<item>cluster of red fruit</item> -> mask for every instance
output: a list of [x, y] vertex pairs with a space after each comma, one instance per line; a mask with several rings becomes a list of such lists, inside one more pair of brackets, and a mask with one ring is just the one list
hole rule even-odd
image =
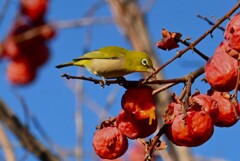
[[219, 92], [211, 90], [206, 94], [200, 94], [198, 91], [189, 98], [188, 103], [188, 107], [186, 108], [183, 103], [175, 96], [173, 98], [173, 102], [170, 103], [164, 115], [165, 123], [168, 125], [165, 133], [168, 139], [177, 145], [190, 147], [194, 146], [198, 146], [206, 142], [212, 135], [214, 131], [214, 125], [220, 127], [228, 127], [234, 125], [238, 121], [238, 117], [240, 114], [240, 106], [231, 100], [230, 95], [226, 92]]
[[12, 83], [18, 85], [23, 85], [27, 84], [31, 82], [35, 79], [37, 69], [41, 66], [48, 60], [49, 56], [49, 49], [47, 45], [46, 46], [46, 41], [52, 38], [55, 34], [54, 28], [46, 24], [44, 17], [47, 9], [48, 4], [48, 0], [20, 0], [20, 12], [15, 21], [9, 33], [6, 37], [3, 43], [3, 50], [1, 56], [10, 60], [6, 71], [8, 80]]
[[239, 54], [240, 50], [240, 13], [239, 13], [235, 15], [227, 25], [224, 35], [225, 40], [218, 46], [214, 54], [211, 58], [207, 63], [205, 67], [206, 80], [211, 86], [213, 88], [218, 91], [224, 92], [228, 92], [234, 89], [235, 88], [238, 81], [238, 65], [239, 67], [238, 61], [240, 58]]
[[[174, 93], [172, 101], [169, 105], [163, 116], [165, 120], [165, 125], [164, 132], [168, 139], [177, 145], [190, 147], [194, 146], [198, 146], [210, 139], [214, 132], [214, 126], [223, 127], [230, 127], [237, 123], [240, 115], [240, 105], [237, 101], [236, 96], [238, 89], [239, 77], [240, 43], [240, 13], [233, 17], [231, 21], [228, 24], [224, 36], [225, 40], [218, 46], [215, 52], [205, 65], [205, 69], [206, 81], [211, 85], [211, 89], [205, 94], [201, 94], [198, 90], [184, 101], [180, 100]], [[125, 153], [128, 147], [128, 138], [131, 139], [143, 138], [148, 136], [155, 132], [158, 123], [155, 112], [155, 107], [151, 87], [145, 86], [147, 87], [131, 88], [127, 89], [122, 98], [122, 109], [114, 124], [108, 124], [104, 126], [94, 134], [93, 145], [95, 151], [102, 159], [113, 159], [117, 158]], [[165, 50], [171, 50], [177, 47], [181, 34], [177, 33], [171, 33], [164, 29], [162, 32], [163, 39], [157, 42], [158, 47]], [[235, 88], [235, 93], [231, 96], [229, 92], [233, 90]]]
[[170, 140], [177, 145], [190, 147], [193, 146], [199, 146], [208, 140], [212, 135], [214, 131], [214, 125], [220, 127], [229, 127], [233, 125], [238, 121], [240, 114], [240, 108], [239, 104], [235, 98], [228, 93], [234, 89], [238, 89], [239, 73], [238, 69], [240, 65], [238, 63], [240, 56], [239, 54], [240, 50], [240, 13], [235, 15], [227, 25], [224, 36], [225, 40], [218, 46], [215, 52], [205, 65], [205, 73], [207, 82], [211, 85], [211, 90], [209, 90], [207, 94], [201, 94], [198, 92], [190, 97], [187, 101], [187, 107], [185, 107], [183, 103], [175, 97], [173, 102], [169, 105], [167, 110], [164, 116], [166, 124], [168, 124], [167, 129], [165, 133], [169, 140]]
[[120, 113], [117, 117], [114, 125], [108, 125], [95, 132], [93, 140], [93, 146], [95, 151], [97, 155], [104, 159], [114, 159], [119, 157], [125, 153], [128, 148], [128, 139], [126, 138], [132, 139], [143, 138], [147, 137], [156, 131], [158, 122], [155, 112], [155, 106], [153, 97], [152, 92], [152, 88], [147, 86], [136, 88], [131, 88], [127, 89], [125, 93], [122, 97], [122, 109]]

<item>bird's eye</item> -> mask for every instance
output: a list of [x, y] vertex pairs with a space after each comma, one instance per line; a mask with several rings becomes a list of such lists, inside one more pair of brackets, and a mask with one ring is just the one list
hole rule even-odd
[[142, 65], [147, 66], [148, 64], [148, 63], [147, 59], [142, 59]]

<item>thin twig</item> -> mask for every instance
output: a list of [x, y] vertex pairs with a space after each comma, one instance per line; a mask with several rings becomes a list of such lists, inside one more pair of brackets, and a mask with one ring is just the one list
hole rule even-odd
[[[23, 108], [25, 121], [25, 126], [28, 131], [30, 128], [30, 121], [32, 122], [34, 126], [40, 134], [47, 142], [52, 148], [58, 152], [58, 154], [61, 154], [60, 149], [61, 148], [57, 147], [44, 129], [43, 127], [35, 116], [31, 113], [27, 104], [26, 101], [23, 96], [19, 93], [18, 92], [14, 86], [11, 86], [13, 93], [16, 96], [20, 103], [22, 108]], [[22, 157], [23, 159], [21, 160], [25, 160], [26, 156], [27, 158], [29, 154], [27, 153]], [[28, 133], [29, 132], [26, 132], [26, 137]]]
[[0, 27], [3, 22], [3, 20], [7, 11], [7, 9], [8, 9], [11, 2], [11, 0], [5, 0], [5, 2], [2, 9], [0, 13]]
[[151, 144], [146, 153], [146, 156], [145, 161], [149, 161], [149, 158], [152, 158], [149, 156], [152, 156], [153, 151], [154, 153], [155, 147], [160, 140], [159, 140], [162, 135], [163, 135], [166, 130], [168, 126], [169, 125], [165, 124], [159, 129], [158, 133], [154, 136], [152, 143], [151, 141]]
[[164, 86], [153, 91], [153, 95], [157, 94], [171, 87], [180, 83], [187, 83], [189, 81], [194, 82], [195, 79], [204, 73], [204, 67], [202, 67], [198, 69], [180, 78], [171, 79], [167, 80], [157, 80], [147, 82], [146, 84], [152, 84], [152, 83], [156, 84], [160, 82], [163, 83], [165, 81], [165, 82], [169, 83]]
[[[136, 86], [140, 85], [139, 81], [130, 81], [123, 79], [116, 79], [112, 80], [106, 80], [106, 84], [104, 84], [105, 85], [118, 84], [125, 87], [126, 88], [130, 86]], [[65, 73], [66, 74], [64, 74], [60, 77], [65, 77], [67, 79], [79, 79], [89, 81], [94, 83], [95, 84], [101, 84], [99, 85], [103, 86], [103, 81], [104, 80], [98, 79], [92, 78], [92, 77], [76, 76], [72, 76]]]
[[189, 50], [192, 49], [207, 36], [213, 32], [220, 24], [231, 16], [240, 6], [240, 2], [238, 3], [236, 3], [238, 4], [234, 6], [231, 10], [215, 23], [212, 27], [196, 40], [192, 43], [186, 48], [177, 53], [177, 55], [167, 62], [161, 66], [153, 73], [148, 77], [146, 78], [144, 82], [146, 82], [150, 79], [160, 71], [176, 59], [179, 58], [185, 53]]
[[61, 21], [49, 22], [50, 25], [52, 25], [58, 29], [68, 28], [72, 28], [85, 26], [96, 25], [100, 25], [113, 24], [114, 21], [113, 20], [111, 17], [97, 17], [99, 18], [93, 17], [84, 17], [86, 18], [82, 18], [78, 20], [69, 20]]
[[[204, 54], [199, 50], [195, 47], [194, 47], [191, 49], [195, 52], [201, 57], [205, 60], [206, 60], [206, 61], [210, 58]], [[184, 40], [181, 39], [178, 41], [187, 46], [190, 46], [191, 43], [187, 42], [186, 39]]]
[[[16, 136], [23, 147], [27, 149], [34, 155], [38, 158], [43, 161], [58, 161], [61, 159], [54, 154], [50, 151], [39, 141], [33, 136], [19, 120], [16, 116], [5, 103], [1, 100], [0, 101], [0, 119]], [[27, 132], [27, 136], [26, 134]]]
[[[213, 25], [216, 24], [211, 21], [206, 17], [198, 14], [197, 17], [204, 20], [210, 25]], [[217, 28], [224, 32], [225, 30], [225, 28], [221, 26], [218, 26]]]

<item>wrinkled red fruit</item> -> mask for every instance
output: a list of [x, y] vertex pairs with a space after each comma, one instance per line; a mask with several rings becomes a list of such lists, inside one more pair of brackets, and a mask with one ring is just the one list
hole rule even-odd
[[168, 105], [168, 107], [164, 113], [163, 116], [165, 124], [172, 124], [175, 117], [176, 116], [182, 114], [183, 114], [182, 107], [182, 105], [180, 103], [172, 102]]
[[201, 111], [188, 111], [185, 117], [184, 114], [177, 115], [174, 119], [172, 124], [168, 125], [167, 129], [165, 133], [168, 139], [174, 143], [175, 144], [181, 146], [185, 146], [189, 147], [198, 146], [204, 143], [212, 136], [214, 129], [213, 125], [213, 121], [211, 117], [207, 112], [203, 111], [199, 110]]
[[230, 95], [227, 93], [220, 92], [214, 91], [209, 91], [208, 94], [217, 101], [219, 110], [219, 112], [216, 119], [215, 118], [214, 123], [216, 126], [223, 127], [228, 127], [233, 126], [236, 122], [237, 124], [238, 119], [238, 115], [237, 111], [239, 111], [239, 104], [234, 104], [230, 99]]
[[28, 84], [34, 80], [36, 75], [36, 72], [34, 68], [33, 69], [29, 61], [25, 59], [18, 59], [9, 63], [8, 67], [7, 68], [7, 72], [6, 72], [8, 80], [13, 84], [20, 85], [24, 85]]
[[117, 127], [121, 133], [131, 139], [143, 138], [147, 137], [156, 131], [158, 122], [157, 119], [153, 120], [152, 124], [150, 126], [149, 123], [149, 119], [138, 120], [134, 117], [123, 110], [122, 109], [120, 113], [118, 116], [116, 121]]
[[24, 14], [28, 16], [32, 21], [37, 21], [42, 19], [43, 18], [48, 6], [48, 0], [21, 0], [21, 10], [22, 14]]
[[211, 97], [205, 94], [197, 94], [192, 97], [191, 96], [190, 103], [193, 105], [191, 106], [196, 106], [193, 108], [197, 109], [198, 108], [203, 110], [209, 113], [213, 120], [218, 116], [218, 112], [219, 112], [217, 101]]
[[218, 91], [225, 92], [227, 92], [233, 90], [236, 85], [237, 79], [238, 69], [237, 60], [228, 55], [225, 51], [226, 47], [226, 40], [219, 45], [214, 54], [208, 61], [205, 66], [205, 73], [207, 82], [211, 85], [212, 88]]
[[240, 51], [240, 13], [239, 13], [235, 15], [234, 15], [229, 22], [226, 27], [225, 34], [224, 32], [224, 37], [228, 42], [230, 47], [238, 51]]
[[179, 46], [175, 40], [171, 37], [165, 37], [167, 38], [162, 38], [162, 39], [156, 42], [156, 46], [161, 49], [166, 50], [171, 50], [175, 48], [179, 47]]
[[125, 153], [128, 147], [128, 141], [126, 136], [122, 134], [121, 133], [116, 127], [106, 127], [102, 129], [96, 131], [94, 135], [93, 141], [92, 143], [96, 154], [100, 157], [104, 159], [115, 159], [119, 157]]
[[135, 88], [131, 88], [127, 89], [125, 93], [122, 97], [121, 103], [124, 110], [126, 112], [138, 119], [144, 119], [148, 118], [149, 120], [149, 124], [153, 123], [152, 122], [152, 120], [156, 119], [155, 116], [155, 109], [154, 98], [152, 94], [152, 88], [148, 86], [144, 86], [144, 87]]
[[163, 29], [162, 32], [162, 36], [161, 40], [160, 40], [155, 43], [158, 48], [165, 50], [171, 50], [180, 46], [178, 44], [180, 37], [181, 39], [182, 34], [174, 32], [172, 32], [172, 33], [165, 29]]

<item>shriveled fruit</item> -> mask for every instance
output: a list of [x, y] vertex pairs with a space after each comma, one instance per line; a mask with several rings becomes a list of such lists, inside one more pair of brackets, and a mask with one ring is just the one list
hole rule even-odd
[[116, 127], [105, 127], [102, 129], [98, 130], [95, 132], [92, 144], [94, 148], [96, 154], [100, 157], [104, 159], [115, 159], [119, 157], [125, 153], [128, 147], [128, 142], [127, 137], [120, 132]]
[[168, 106], [168, 107], [165, 112], [163, 116], [165, 123], [166, 124], [172, 124], [173, 120], [174, 120], [175, 116], [182, 114], [183, 114], [182, 105], [179, 103], [172, 101], [174, 102], [171, 102]]
[[139, 120], [127, 113], [123, 110], [122, 109], [120, 113], [117, 117], [116, 123], [117, 127], [120, 131], [120, 132], [126, 136], [131, 139], [144, 138], [150, 135], [156, 131], [158, 122], [157, 119], [154, 119], [151, 125], [149, 125], [149, 120], [148, 118], [146, 119]]
[[228, 127], [232, 126], [237, 123], [238, 119], [238, 114], [237, 112], [239, 108], [239, 104], [237, 102], [235, 105], [235, 103], [231, 101], [230, 96], [228, 93], [224, 92], [219, 92], [215, 91], [211, 90], [213, 91], [208, 91], [208, 94], [217, 101], [219, 110], [219, 112], [215, 120], [214, 121], [214, 125], [221, 127]]
[[28, 84], [34, 80], [36, 75], [36, 71], [31, 67], [31, 63], [28, 60], [20, 58], [18, 59], [13, 61], [9, 63], [9, 64], [7, 68], [7, 77], [9, 81], [13, 84], [20, 85], [24, 85]]
[[209, 113], [213, 120], [218, 116], [218, 112], [219, 112], [217, 101], [211, 97], [205, 94], [202, 94], [198, 93], [194, 95], [190, 98], [190, 102], [191, 106], [195, 106], [194, 108], [196, 109], [197, 108], [201, 109]]
[[238, 51], [240, 51], [240, 13], [239, 13], [235, 15], [234, 15], [229, 22], [226, 27], [225, 34], [224, 32], [224, 37], [228, 42], [230, 47]]
[[149, 120], [149, 124], [153, 123], [152, 122], [152, 120], [156, 119], [155, 116], [155, 108], [154, 99], [152, 93], [152, 88], [148, 86], [144, 86], [144, 87], [135, 88], [131, 88], [127, 89], [125, 93], [122, 97], [122, 102], [121, 100], [122, 107], [124, 110], [126, 112], [132, 115], [138, 119], [144, 119], [148, 118]]
[[225, 41], [221, 43], [216, 50], [213, 56], [209, 59], [204, 68], [207, 82], [211, 85], [212, 88], [218, 91], [225, 92], [227, 92], [233, 90], [236, 85], [238, 72], [238, 67], [237, 60], [230, 56], [225, 52], [225, 47], [226, 47], [225, 43], [228, 43]]
[[175, 48], [179, 47], [178, 43], [182, 35], [182, 34], [174, 32], [172, 33], [165, 29], [163, 29], [162, 32], [162, 39], [156, 42], [156, 46], [161, 49], [166, 50], [171, 50]]
[[210, 115], [206, 112], [201, 110], [196, 110], [198, 111], [190, 111], [186, 113], [186, 117], [184, 114], [177, 115], [174, 119], [172, 124], [171, 125], [167, 125], [167, 129], [165, 133], [168, 139], [177, 145], [190, 147], [194, 146], [198, 146], [204, 143], [212, 136], [214, 129], [213, 125], [213, 121]]

